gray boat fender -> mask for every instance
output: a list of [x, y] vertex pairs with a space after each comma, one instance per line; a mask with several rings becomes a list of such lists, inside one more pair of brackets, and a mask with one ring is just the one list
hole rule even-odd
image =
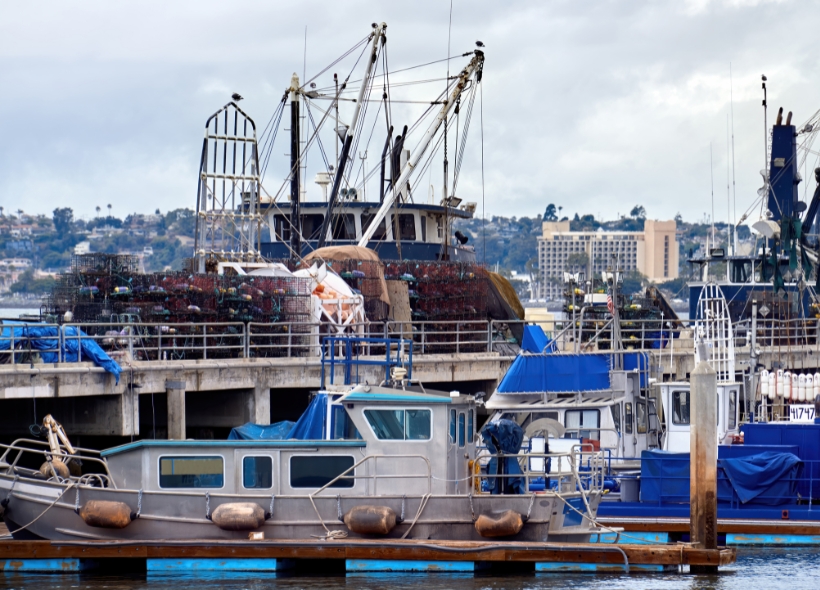
[[210, 519], [220, 528], [224, 530], [239, 531], [244, 531], [257, 529], [263, 526], [267, 515], [262, 507], [255, 503], [249, 502], [236, 502], [222, 504], [217, 507], [210, 516]]
[[350, 509], [344, 516], [343, 520], [348, 529], [359, 534], [374, 534], [385, 535], [391, 532], [396, 525], [397, 521], [397, 515], [391, 508], [383, 506], [363, 505]]
[[521, 514], [512, 510], [507, 510], [491, 516], [482, 513], [475, 522], [475, 530], [483, 537], [497, 537], [514, 535], [520, 532], [524, 525], [525, 519]]
[[93, 527], [102, 528], [122, 529], [132, 522], [135, 517], [128, 505], [122, 502], [101, 500], [88, 500], [77, 512], [86, 524]]

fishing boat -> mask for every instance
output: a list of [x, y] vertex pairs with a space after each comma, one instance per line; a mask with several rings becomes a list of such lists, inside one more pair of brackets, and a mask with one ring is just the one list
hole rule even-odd
[[597, 529], [592, 523], [602, 494], [603, 455], [578, 446], [550, 454], [537, 445], [518, 457], [524, 432], [513, 422], [500, 422], [482, 430], [483, 456], [478, 458], [479, 436], [475, 430], [477, 402], [473, 396], [429, 390], [407, 381], [399, 371], [394, 380], [381, 384], [338, 387], [319, 392], [298, 424], [310, 440], [142, 440], [98, 452], [72, 447], [57, 423], [50, 416], [43, 422], [49, 441], [20, 439], [2, 447], [0, 459], [0, 491], [5, 521], [14, 538], [154, 540], [239, 539], [248, 537], [280, 539], [393, 538], [467, 540], [490, 538], [531, 541], [587, 541]]

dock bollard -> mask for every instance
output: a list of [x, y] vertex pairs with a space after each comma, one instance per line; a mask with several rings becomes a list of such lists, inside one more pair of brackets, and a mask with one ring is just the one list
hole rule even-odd
[[[706, 360], [708, 353], [704, 344], [700, 344], [699, 361], [690, 377], [691, 390], [690, 449], [690, 541], [697, 546], [707, 549], [717, 549], [717, 400], [717, 373]], [[699, 565], [690, 568], [693, 573], [709, 573], [717, 571], [717, 566]]]

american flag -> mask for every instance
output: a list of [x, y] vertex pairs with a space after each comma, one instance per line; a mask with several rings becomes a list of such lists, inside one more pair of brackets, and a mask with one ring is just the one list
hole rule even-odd
[[607, 292], [607, 309], [610, 314], [614, 315], [614, 303], [613, 301], [611, 288], [608, 287]]

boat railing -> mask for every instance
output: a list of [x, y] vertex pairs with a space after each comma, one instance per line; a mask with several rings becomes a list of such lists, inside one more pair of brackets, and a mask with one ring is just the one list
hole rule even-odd
[[[500, 489], [508, 488], [511, 481], [524, 479], [524, 493], [535, 491], [553, 491], [559, 493], [582, 492], [586, 495], [602, 492], [607, 468], [607, 459], [604, 452], [596, 449], [590, 443], [576, 443], [566, 452], [537, 453], [525, 452], [516, 454], [502, 453], [491, 453], [483, 454], [476, 459], [481, 469], [471, 474], [471, 488], [477, 492], [491, 492], [500, 486]], [[499, 466], [503, 459], [514, 459], [518, 464], [521, 473], [507, 473]], [[496, 473], [489, 473], [490, 463], [495, 459]]]
[[[17, 439], [10, 444], [0, 443], [0, 470], [10, 475], [20, 475], [36, 478], [44, 477], [49, 480], [53, 480], [59, 483], [66, 481], [79, 481], [85, 478], [97, 478], [108, 486], [116, 489], [116, 485], [110, 473], [107, 462], [100, 455], [100, 451], [74, 446], [75, 454], [70, 454], [66, 452], [54, 453], [51, 449], [48, 442], [31, 439]], [[59, 460], [67, 465], [70, 460], [78, 460], [83, 464], [88, 463], [98, 466], [102, 473], [91, 472], [81, 476], [71, 476], [64, 478], [58, 474], [53, 464], [53, 460]], [[41, 465], [49, 464], [50, 477], [41, 471]], [[20, 463], [27, 463], [40, 464], [35, 468], [27, 467]]]
[[[366, 494], [370, 496], [378, 496], [378, 481], [386, 479], [404, 480], [409, 479], [421, 479], [426, 480], [427, 495], [432, 493], [432, 472], [429, 459], [423, 455], [411, 454], [386, 455], [382, 454], [369, 454], [310, 494], [312, 498], [342, 480], [366, 480]], [[402, 466], [406, 465], [405, 461], [418, 460], [424, 465], [424, 473], [378, 473], [378, 463], [379, 459], [391, 461], [395, 465], [396, 460], [402, 460]], [[374, 473], [370, 473], [369, 465], [365, 473], [356, 473], [356, 469], [367, 463], [372, 463]], [[371, 491], [370, 479], [373, 483]]]

